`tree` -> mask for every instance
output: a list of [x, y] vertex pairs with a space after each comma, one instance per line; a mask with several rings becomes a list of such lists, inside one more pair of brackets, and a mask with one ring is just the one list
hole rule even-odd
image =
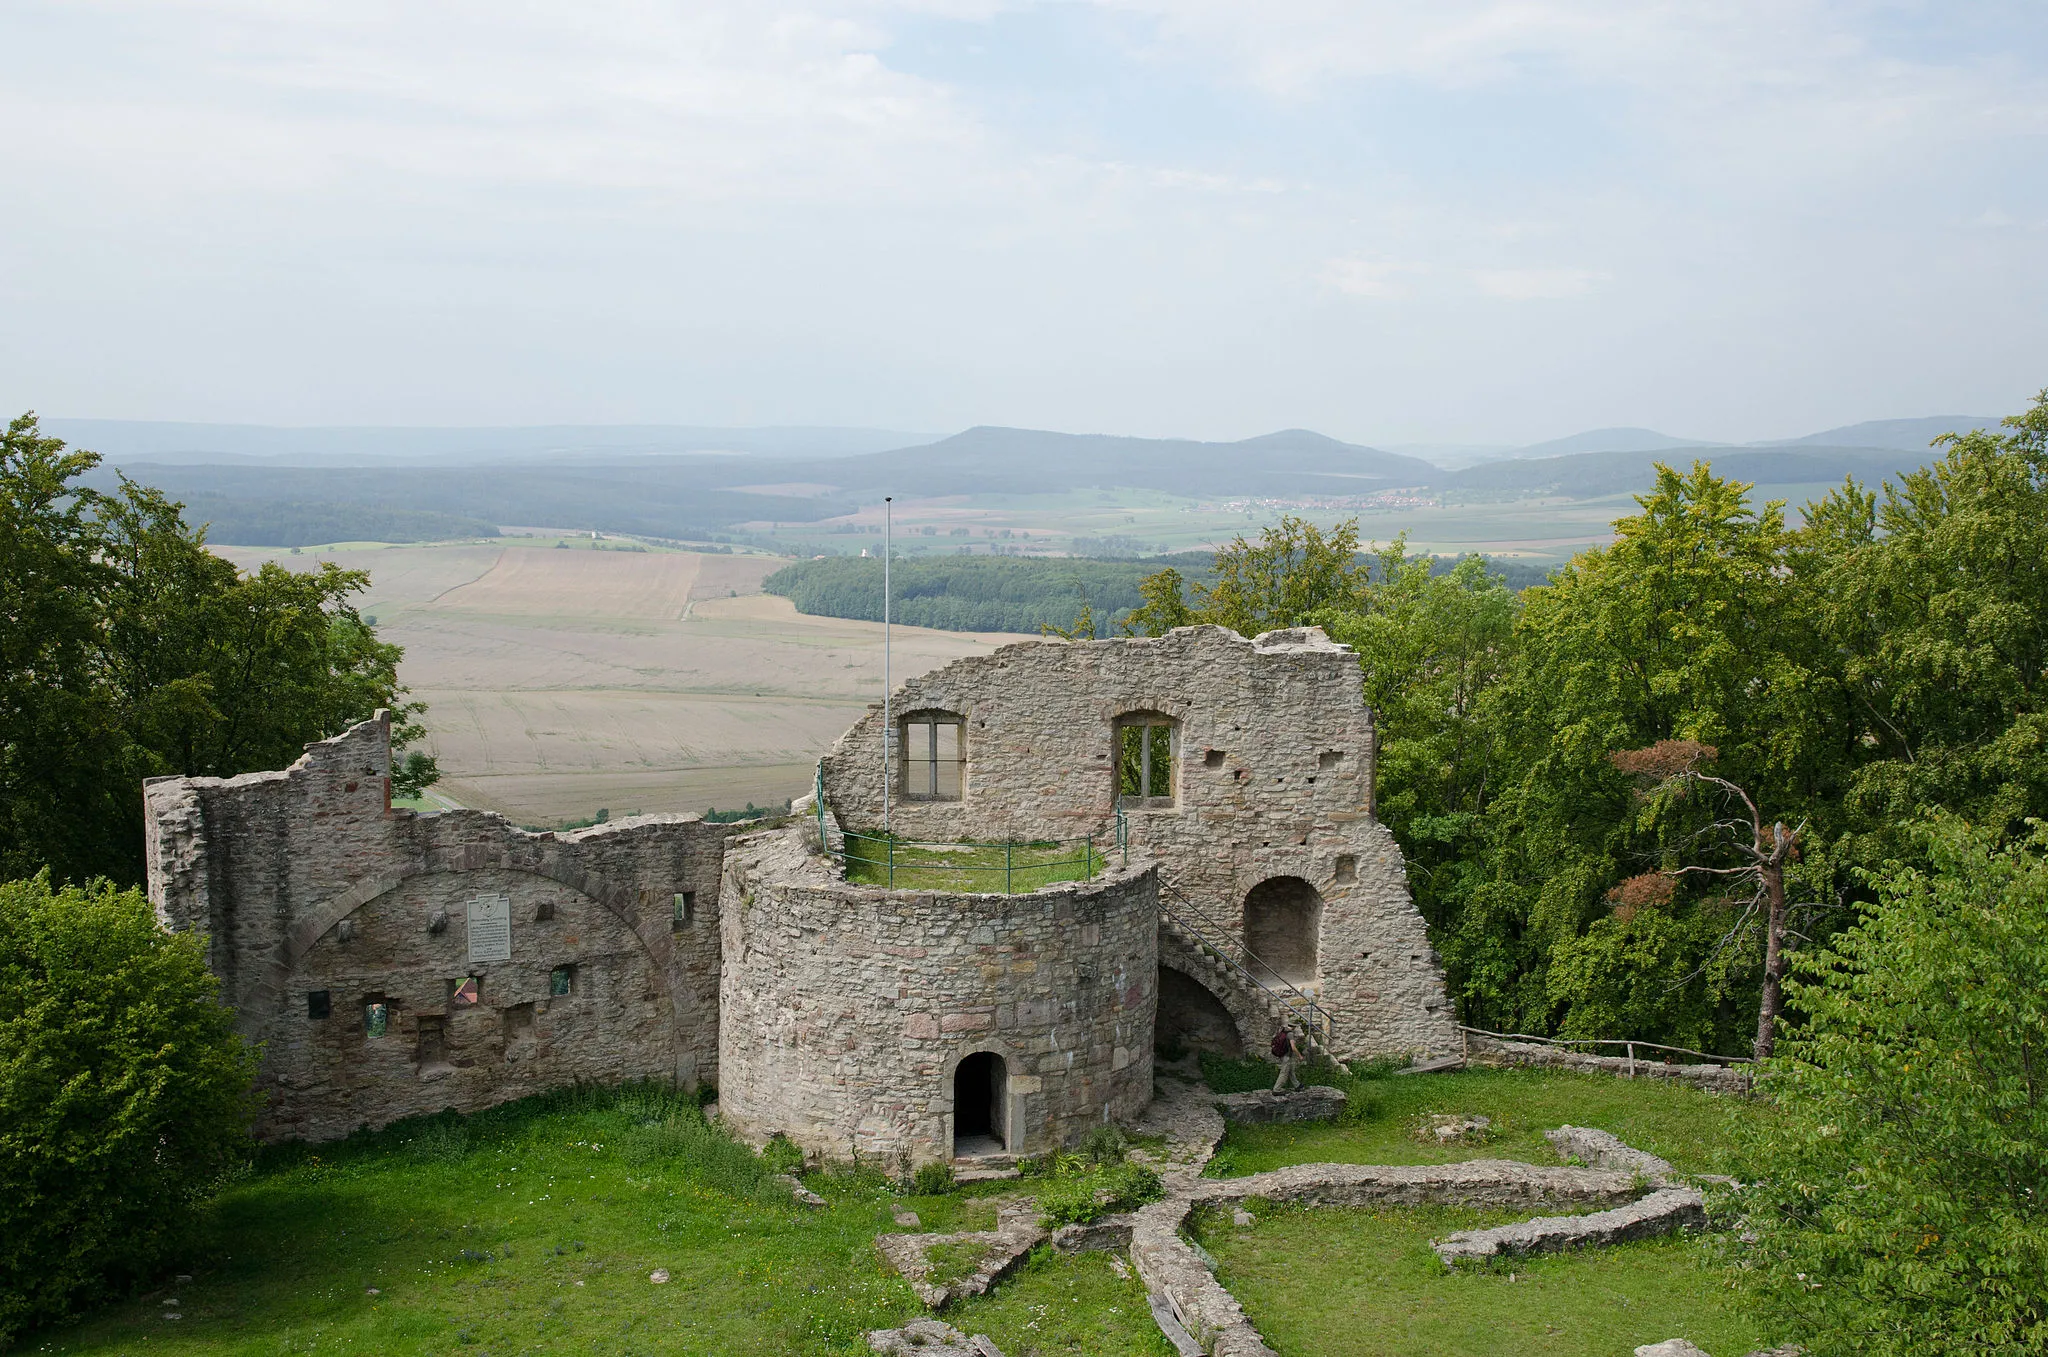
[[198, 935], [167, 933], [140, 892], [102, 883], [53, 891], [47, 874], [0, 886], [0, 1346], [25, 1326], [60, 1317], [83, 1301], [144, 1281], [189, 1234], [196, 1210], [224, 1173], [248, 1152], [254, 1060], [217, 997]]
[[1622, 773], [1652, 780], [1651, 802], [1682, 802], [1701, 789], [1713, 790], [1741, 804], [1733, 819], [1718, 817], [1693, 836], [1711, 856], [1735, 855], [1738, 866], [1690, 864], [1630, 878], [1608, 895], [1623, 907], [1671, 899], [1673, 880], [1691, 874], [1719, 877], [1750, 887], [1742, 916], [1721, 942], [1725, 947], [1761, 912], [1763, 929], [1764, 957], [1754, 1057], [1760, 1061], [1772, 1055], [1777, 1018], [1781, 1011], [1787, 923], [1786, 867], [1796, 857], [1799, 834], [1778, 820], [1770, 825], [1750, 794], [1734, 782], [1706, 773], [1701, 765], [1713, 762], [1719, 751], [1694, 741], [1667, 740], [1645, 749], [1613, 752], [1608, 759]]
[[2048, 828], [2037, 823], [2024, 841], [2000, 847], [1998, 834], [1946, 817], [1915, 830], [1926, 867], [1894, 863], [1866, 875], [1877, 896], [1869, 915], [1825, 947], [1794, 955], [1786, 992], [1804, 1024], [1788, 1031], [1761, 1084], [1775, 1114], [1737, 1119], [1743, 1187], [1732, 1195], [1738, 1277], [1767, 1312], [1794, 1329], [1814, 1355], [2033, 1354], [2048, 1348], [2048, 959]]
[[185, 526], [179, 505], [123, 476], [112, 494], [75, 483], [99, 459], [39, 434], [33, 415], [14, 420], [0, 450], [0, 775], [0, 874], [25, 877], [48, 865], [60, 880], [141, 879], [141, 779], [159, 774], [226, 776], [290, 763], [306, 745], [386, 707], [394, 711], [395, 791], [415, 791], [438, 776], [431, 757], [404, 748], [425, 734], [396, 674], [402, 650], [379, 640], [349, 601], [369, 583], [366, 573], [327, 566], [300, 574], [271, 563], [247, 576], [205, 547], [204, 533]]
[[1192, 603], [1185, 597], [1180, 573], [1170, 568], [1147, 577], [1139, 586], [1145, 603], [1124, 620], [1125, 634], [1163, 635], [1175, 626], [1203, 623], [1225, 626], [1249, 638], [1270, 630], [1303, 625], [1319, 610], [1356, 608], [1367, 573], [1359, 564], [1356, 519], [1345, 522], [1326, 535], [1314, 522], [1284, 514], [1278, 524], [1265, 527], [1256, 543], [1239, 536], [1215, 555], [1212, 583], [1194, 585]]

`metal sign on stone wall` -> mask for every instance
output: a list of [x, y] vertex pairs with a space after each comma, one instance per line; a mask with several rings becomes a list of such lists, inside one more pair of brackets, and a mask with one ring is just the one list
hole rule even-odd
[[510, 961], [512, 953], [510, 899], [505, 894], [473, 896], [467, 903], [467, 943], [469, 960], [473, 963]]

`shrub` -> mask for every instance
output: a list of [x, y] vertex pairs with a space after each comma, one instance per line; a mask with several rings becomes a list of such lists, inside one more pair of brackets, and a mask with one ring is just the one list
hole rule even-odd
[[1780, 1115], [1745, 1118], [1737, 1126], [1747, 1188], [1732, 1195], [1740, 1221], [1738, 1275], [1767, 1312], [1794, 1330], [1815, 1357], [1854, 1352], [1886, 1357], [1941, 1353], [2013, 1354], [2048, 1349], [2048, 1098], [2048, 827], [2037, 826], [2030, 843], [2001, 850], [1953, 822], [1928, 831], [1931, 872], [1900, 866], [1869, 875], [1879, 900], [1867, 919], [1837, 937], [1831, 949], [1797, 955], [1787, 996], [1807, 1027], [1788, 1030], [1763, 1086]]
[[198, 1209], [227, 1171], [243, 1161], [250, 1150], [253, 1056], [233, 1030], [196, 936], [162, 931], [142, 893], [101, 883], [52, 891], [47, 875], [0, 885], [0, 1347], [21, 1328], [62, 1316], [88, 1298], [129, 1286], [152, 1275], [170, 1248], [189, 1236]]
[[1155, 1173], [1142, 1165], [1126, 1162], [1084, 1172], [1053, 1177], [1037, 1198], [1040, 1211], [1050, 1226], [1091, 1223], [1110, 1213], [1130, 1210], [1163, 1197], [1163, 1186]]
[[953, 1165], [943, 1161], [934, 1161], [920, 1165], [911, 1177], [910, 1188], [913, 1195], [928, 1196], [944, 1195], [954, 1191], [957, 1185]]

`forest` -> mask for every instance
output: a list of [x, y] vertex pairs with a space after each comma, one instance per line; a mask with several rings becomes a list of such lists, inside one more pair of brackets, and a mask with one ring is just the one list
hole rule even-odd
[[1860, 920], [1887, 865], [1925, 863], [1928, 826], [1952, 819], [2011, 843], [2048, 812], [2048, 393], [2002, 429], [1942, 439], [1932, 464], [1871, 490], [1851, 480], [1805, 509], [1801, 526], [1704, 462], [1662, 467], [1611, 545], [1579, 554], [1543, 585], [1517, 591], [1475, 558], [1442, 573], [1393, 544], [1369, 570], [1358, 564], [1355, 525], [1328, 534], [1293, 518], [1222, 551], [1205, 581], [1157, 570], [1124, 626], [1147, 635], [1201, 620], [1249, 633], [1313, 621], [1358, 650], [1378, 725], [1377, 813], [1398, 839], [1464, 1022], [1498, 1031], [1650, 1040], [1732, 1054], [1768, 1048], [1779, 978], [1799, 951], [1820, 947]]
[[[1071, 633], [1084, 621], [1087, 633], [1099, 637], [1119, 634], [1128, 618], [1144, 604], [1143, 580], [1163, 570], [1172, 570], [1189, 585], [1199, 586], [1208, 580], [1215, 553], [1200, 551], [1133, 559], [1074, 557], [949, 557], [897, 558], [891, 565], [892, 618], [901, 624], [949, 630]], [[800, 613], [881, 622], [884, 572], [878, 557], [829, 557], [795, 563], [766, 577], [764, 590], [790, 598]], [[1516, 590], [1543, 581], [1546, 572], [1530, 564], [1488, 564], [1488, 569]], [[1433, 574], [1446, 574], [1458, 566], [1459, 558], [1419, 558]], [[1354, 563], [1364, 579], [1381, 566], [1379, 556], [1359, 553]]]

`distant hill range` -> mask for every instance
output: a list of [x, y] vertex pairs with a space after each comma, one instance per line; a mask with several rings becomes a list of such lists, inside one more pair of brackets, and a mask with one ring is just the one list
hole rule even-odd
[[1933, 460], [1926, 442], [1941, 432], [1996, 425], [1983, 418], [1933, 417], [1868, 423], [1747, 448], [1688, 441], [1641, 428], [1597, 429], [1457, 469], [1295, 428], [1231, 443], [981, 427], [930, 442], [897, 443], [915, 436], [868, 429], [818, 428], [705, 429], [682, 426], [560, 426], [496, 429], [302, 429], [50, 419], [44, 428], [185, 501], [223, 543], [297, 546], [344, 539], [415, 540], [472, 534], [497, 524], [533, 524], [701, 540], [746, 522], [807, 523], [840, 516], [887, 493], [910, 498], [1043, 493], [1085, 488], [1143, 489], [1204, 498], [1346, 499], [1409, 488], [1460, 497], [1604, 497], [1642, 489], [1654, 463], [1710, 459], [1720, 472], [1762, 487], [1828, 484], [1850, 475], [1872, 483]]

